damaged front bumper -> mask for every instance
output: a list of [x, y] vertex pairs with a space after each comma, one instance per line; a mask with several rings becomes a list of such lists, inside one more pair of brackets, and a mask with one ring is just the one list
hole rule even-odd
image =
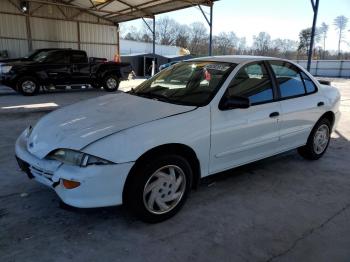
[[[119, 164], [103, 165], [94, 165], [86, 167], [82, 167], [63, 164], [59, 161], [46, 159], [39, 159], [27, 150], [27, 139], [24, 131], [16, 142], [16, 149], [15, 147], [17, 161], [22, 171], [26, 173], [28, 177], [54, 189], [63, 202], [69, 205], [82, 208], [88, 208], [108, 206], [118, 205], [122, 204], [122, 195], [125, 182], [128, 174], [134, 163], [132, 162]], [[70, 189], [66, 188], [63, 183], [64, 180], [79, 182], [80, 186]]]

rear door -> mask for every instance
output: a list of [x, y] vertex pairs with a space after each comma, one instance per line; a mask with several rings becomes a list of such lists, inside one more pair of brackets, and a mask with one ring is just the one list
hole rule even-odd
[[86, 53], [83, 51], [70, 51], [70, 55], [71, 73], [71, 83], [74, 84], [86, 84], [90, 82], [90, 64], [87, 57]]
[[324, 105], [324, 102], [319, 94], [316, 86], [308, 76], [300, 69], [291, 63], [284, 61], [270, 61], [271, 68], [276, 78], [280, 99], [281, 107], [280, 130], [280, 138], [281, 136], [280, 147], [281, 151], [283, 151], [301, 146], [306, 144], [309, 135], [312, 128], [323, 112], [322, 106]]
[[276, 95], [274, 84], [269, 73], [268, 68], [263, 61], [248, 64], [240, 69], [230, 84], [224, 96], [236, 96], [249, 98], [251, 104], [250, 108], [242, 109], [221, 110], [216, 107], [212, 107], [212, 116], [210, 166], [210, 174], [215, 173], [240, 165], [260, 159], [274, 154], [278, 151], [279, 139], [279, 121], [280, 105], [278, 101], [275, 101]]

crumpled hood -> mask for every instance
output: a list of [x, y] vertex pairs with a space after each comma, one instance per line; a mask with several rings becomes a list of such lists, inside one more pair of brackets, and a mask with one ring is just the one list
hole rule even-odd
[[37, 157], [42, 158], [52, 151], [59, 148], [68, 148], [78, 150], [99, 139], [117, 132], [142, 124], [169, 116], [186, 112], [193, 110], [196, 107], [177, 105], [136, 96], [124, 93], [118, 93], [87, 100], [59, 109], [43, 117], [34, 127], [28, 139], [27, 146], [28, 150]]

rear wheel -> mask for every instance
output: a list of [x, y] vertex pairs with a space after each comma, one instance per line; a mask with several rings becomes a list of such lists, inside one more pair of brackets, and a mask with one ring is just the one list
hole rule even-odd
[[330, 121], [326, 118], [323, 118], [316, 124], [311, 133], [305, 146], [299, 148], [298, 151], [300, 155], [307, 159], [312, 160], [316, 160], [320, 158], [326, 151], [328, 147], [330, 141], [331, 127]]
[[39, 86], [37, 81], [34, 77], [28, 76], [23, 76], [25, 77], [21, 77], [17, 82], [17, 89], [22, 95], [27, 96], [31, 96], [36, 95], [39, 91]]
[[184, 203], [191, 188], [192, 176], [192, 171], [190, 165], [183, 157], [175, 155], [170, 155], [166, 156], [158, 157], [152, 161], [147, 163], [136, 169], [131, 178], [126, 186], [126, 191], [125, 204], [135, 215], [145, 222], [154, 223], [163, 221], [175, 215], [180, 210]]
[[120, 81], [118, 77], [114, 75], [108, 75], [108, 76], [104, 78], [103, 84], [104, 90], [105, 90], [109, 92], [113, 92], [117, 90], [119, 86]]

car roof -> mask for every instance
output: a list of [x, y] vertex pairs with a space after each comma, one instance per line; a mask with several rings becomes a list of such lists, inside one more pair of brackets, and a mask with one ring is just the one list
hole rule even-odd
[[224, 62], [240, 64], [242, 63], [249, 62], [265, 60], [281, 60], [286, 61], [286, 60], [274, 57], [260, 56], [239, 55], [225, 55], [223, 56], [217, 56], [203, 57], [187, 60], [190, 61], [207, 61]]

